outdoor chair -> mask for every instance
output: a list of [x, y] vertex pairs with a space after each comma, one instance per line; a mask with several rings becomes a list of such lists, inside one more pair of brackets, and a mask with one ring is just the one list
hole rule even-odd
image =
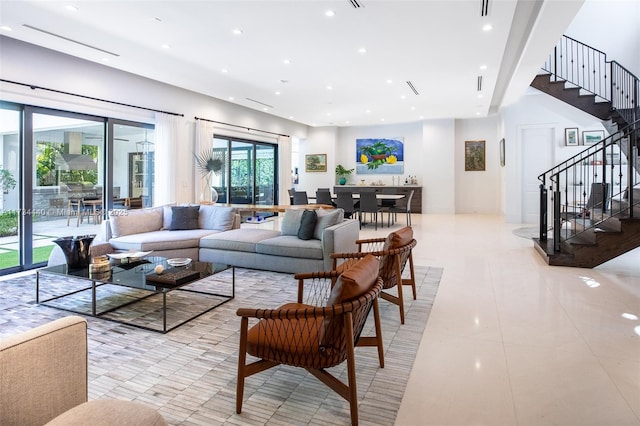
[[[240, 413], [242, 409], [245, 378], [281, 364], [304, 368], [350, 403], [351, 425], [358, 425], [358, 407], [354, 346], [377, 346], [379, 366], [384, 368], [384, 359], [378, 301], [383, 281], [378, 277], [379, 261], [373, 256], [368, 256], [340, 273], [333, 271], [295, 274], [298, 283], [298, 303], [288, 303], [276, 309], [244, 308], [238, 309], [237, 314], [241, 319], [236, 402], [236, 412]], [[341, 364], [347, 360], [347, 384], [332, 375], [327, 369]], [[360, 336], [371, 309], [375, 323], [375, 336], [367, 337]], [[260, 359], [246, 365], [247, 354]], [[249, 328], [249, 318], [257, 319], [258, 323]]]
[[[411, 227], [406, 227], [389, 234], [386, 238], [377, 238], [357, 240], [358, 253], [334, 253], [330, 255], [333, 260], [333, 269], [339, 272], [345, 268], [349, 268], [353, 263], [368, 255], [376, 256], [380, 260], [379, 276], [383, 281], [383, 290], [389, 290], [397, 286], [397, 296], [384, 291], [381, 292], [380, 297], [399, 306], [401, 324], [404, 324], [404, 305], [403, 286], [411, 286], [414, 300], [417, 298], [416, 283], [412, 253], [412, 249], [416, 246], [417, 242], [413, 237], [413, 231]], [[409, 278], [401, 278], [408, 261], [409, 265]]]

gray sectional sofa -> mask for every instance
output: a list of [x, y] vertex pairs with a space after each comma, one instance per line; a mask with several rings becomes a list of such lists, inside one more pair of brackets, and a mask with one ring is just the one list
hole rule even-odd
[[[153, 251], [155, 255], [169, 257], [188, 257], [195, 260], [223, 263], [239, 267], [292, 273], [330, 270], [332, 266], [330, 254], [336, 252], [356, 252], [356, 241], [359, 236], [359, 221], [344, 218], [342, 209], [317, 211], [317, 221], [313, 229], [313, 236], [309, 239], [297, 238], [304, 210], [286, 210], [279, 230], [240, 227], [240, 217], [229, 207], [210, 205], [196, 206], [166, 206], [121, 212], [122, 216], [111, 214], [110, 219], [103, 222], [103, 238], [116, 251]], [[185, 208], [191, 209], [186, 224], [178, 220], [177, 213], [182, 219]]]

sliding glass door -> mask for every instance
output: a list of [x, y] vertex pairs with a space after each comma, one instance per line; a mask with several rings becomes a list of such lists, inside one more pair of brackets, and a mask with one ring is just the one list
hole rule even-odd
[[154, 183], [154, 130], [151, 124], [119, 121], [108, 118], [0, 102], [0, 183], [2, 190], [0, 201], [0, 275], [36, 267], [46, 263], [55, 245], [54, 240], [59, 237], [93, 234], [100, 234], [102, 221], [110, 208], [119, 207], [127, 209], [152, 206]]
[[215, 154], [224, 160], [225, 166], [220, 174], [213, 174], [211, 178], [213, 187], [218, 192], [218, 203], [275, 205], [277, 198], [277, 145], [266, 143], [232, 138], [216, 135], [214, 139], [213, 147]]

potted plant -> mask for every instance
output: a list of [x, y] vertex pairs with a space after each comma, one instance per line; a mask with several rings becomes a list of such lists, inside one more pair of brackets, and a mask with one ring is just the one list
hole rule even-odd
[[336, 174], [339, 178], [339, 184], [341, 185], [345, 185], [349, 176], [354, 172], [354, 169], [347, 169], [341, 165], [339, 165], [341, 164], [337, 165], [335, 170]]

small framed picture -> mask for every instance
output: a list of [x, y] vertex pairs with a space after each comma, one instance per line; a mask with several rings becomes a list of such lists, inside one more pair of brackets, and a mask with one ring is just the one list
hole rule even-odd
[[485, 171], [485, 140], [479, 140], [477, 141], [465, 141], [465, 171]]
[[565, 146], [578, 146], [579, 144], [579, 133], [578, 128], [566, 128], [565, 131]]
[[583, 134], [583, 145], [593, 145], [598, 143], [604, 139], [604, 131], [602, 130], [596, 130], [592, 131], [583, 131], [582, 136]]
[[327, 154], [306, 154], [305, 157], [305, 172], [327, 172]]

